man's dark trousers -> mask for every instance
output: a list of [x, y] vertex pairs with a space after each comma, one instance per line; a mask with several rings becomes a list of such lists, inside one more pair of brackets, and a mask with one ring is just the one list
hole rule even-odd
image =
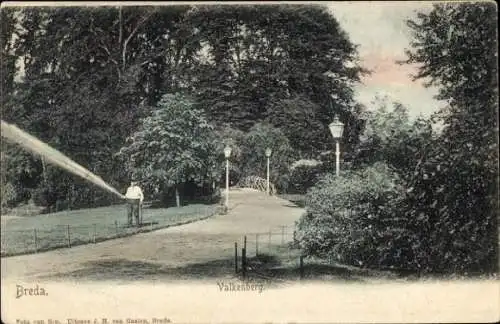
[[138, 199], [127, 199], [128, 207], [128, 226], [132, 226], [133, 221], [133, 217], [135, 217], [136, 221], [136, 225], [139, 226], [139, 216], [140, 200]]

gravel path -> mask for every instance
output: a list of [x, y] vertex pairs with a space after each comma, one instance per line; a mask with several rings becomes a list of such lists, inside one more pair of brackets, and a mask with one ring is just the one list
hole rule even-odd
[[[2, 275], [2, 320], [6, 323], [42, 323], [34, 320], [45, 320], [45, 324], [54, 324], [56, 319], [62, 324], [107, 324], [122, 323], [161, 324], [169, 322], [196, 323], [293, 322], [492, 322], [498, 321], [500, 300], [499, 282], [492, 280], [463, 282], [367, 282], [362, 283], [338, 282], [302, 282], [276, 286], [263, 283], [262, 290], [225, 291], [220, 288], [225, 284], [241, 284], [232, 275], [232, 259], [234, 243], [250, 233], [265, 232], [283, 225], [292, 225], [304, 211], [283, 200], [247, 190], [231, 191], [231, 209], [229, 214], [189, 224], [111, 241], [42, 253], [1, 259]], [[33, 296], [25, 295], [18, 298], [20, 289], [35, 292]]]
[[206, 277], [204, 271], [215, 271], [207, 276], [227, 275], [224, 271], [231, 267], [220, 267], [217, 262], [222, 264], [231, 262], [234, 251], [234, 242], [240, 242], [244, 235], [254, 238], [254, 233], [264, 233], [270, 230], [279, 231], [279, 227], [285, 225], [292, 226], [302, 213], [303, 209], [294, 207], [287, 201], [274, 197], [269, 197], [260, 192], [247, 189], [235, 189], [230, 192], [230, 212], [226, 215], [222, 215], [185, 225], [103, 242], [93, 245], [87, 245], [35, 254], [4, 258], [1, 259], [2, 279], [48, 279], [55, 280], [71, 278], [81, 280], [96, 280], [100, 279], [115, 280], [157, 279], [163, 277], [173, 279], [185, 277]]

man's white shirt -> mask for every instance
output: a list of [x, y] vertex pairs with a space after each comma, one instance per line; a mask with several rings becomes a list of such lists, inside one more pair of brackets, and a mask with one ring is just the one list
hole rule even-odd
[[140, 199], [141, 204], [142, 203], [144, 198], [143, 193], [140, 187], [136, 186], [130, 186], [132, 187], [128, 187], [125, 197], [129, 199]]

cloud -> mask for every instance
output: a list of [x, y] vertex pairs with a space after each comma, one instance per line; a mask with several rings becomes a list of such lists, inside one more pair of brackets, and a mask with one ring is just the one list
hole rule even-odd
[[415, 65], [398, 65], [396, 61], [406, 59], [405, 49], [409, 47], [411, 36], [411, 31], [406, 25], [406, 19], [416, 18], [416, 11], [427, 12], [432, 8], [432, 3], [428, 2], [334, 2], [329, 5], [329, 10], [336, 18], [341, 26], [348, 34], [353, 43], [359, 45], [359, 52], [361, 63], [364, 67], [372, 71], [372, 74], [363, 78], [363, 83], [356, 88], [356, 98], [362, 103], [368, 106], [376, 93], [389, 96], [407, 106], [411, 115], [416, 116], [422, 114], [428, 116], [439, 108], [443, 106], [443, 102], [438, 101], [433, 97], [438, 93], [436, 88], [424, 88], [422, 80], [412, 81], [411, 75], [417, 72]]

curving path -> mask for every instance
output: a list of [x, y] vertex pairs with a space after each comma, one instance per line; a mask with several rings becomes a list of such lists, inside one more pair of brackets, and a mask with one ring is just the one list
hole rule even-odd
[[[231, 195], [231, 209], [229, 214], [181, 226], [100, 243], [30, 255], [2, 258], [1, 315], [3, 323], [38, 324], [35, 320], [44, 320], [43, 324], [163, 324], [168, 322], [195, 323], [318, 322], [498, 322], [500, 299], [498, 281], [490, 280], [467, 282], [460, 281], [430, 282], [370, 282], [358, 283], [338, 281], [326, 282], [300, 282], [284, 286], [263, 286], [263, 291], [222, 291], [219, 284], [240, 284], [233, 277], [233, 246], [245, 234], [269, 231], [283, 225], [292, 225], [304, 211], [286, 201], [249, 190], [232, 190]], [[20, 287], [34, 290], [43, 288], [46, 295], [17, 297]], [[249, 245], [250, 255], [253, 247]]]
[[235, 189], [230, 191], [230, 212], [225, 215], [220, 215], [204, 220], [188, 224], [103, 242], [93, 245], [86, 245], [35, 254], [1, 258], [1, 279], [47, 279], [56, 280], [70, 278], [81, 280], [114, 279], [119, 280], [150, 279], [154, 280], [160, 277], [169, 277], [173, 279], [185, 277], [206, 277], [204, 272], [208, 271], [214, 274], [226, 275], [232, 267], [228, 265], [234, 252], [234, 242], [240, 242], [243, 235], [248, 235], [249, 250], [254, 242], [256, 233], [264, 233], [272, 230], [277, 233], [281, 231], [280, 226], [287, 225], [293, 232], [293, 225], [303, 212], [301, 208], [294, 207], [287, 201], [250, 189]]

